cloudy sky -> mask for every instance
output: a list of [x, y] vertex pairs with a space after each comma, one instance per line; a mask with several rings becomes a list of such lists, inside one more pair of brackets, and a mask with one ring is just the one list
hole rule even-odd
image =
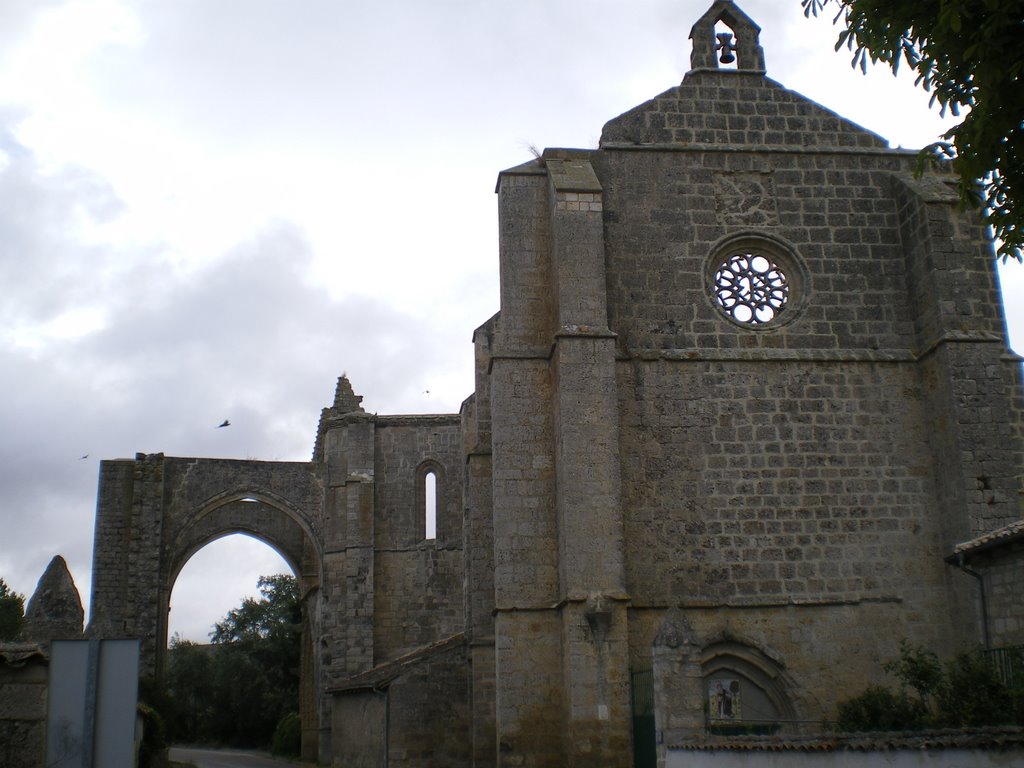
[[[528, 146], [595, 147], [604, 121], [678, 83], [689, 64], [689, 29], [711, 0], [378, 0], [0, 0], [0, 539], [0, 577], [28, 596], [51, 556], [63, 553], [87, 603], [98, 461], [152, 451], [175, 455], [307, 461], [320, 409], [331, 401], [337, 375], [347, 372], [369, 412], [453, 412], [472, 390], [471, 330], [497, 310], [496, 172], [529, 159]], [[849, 68], [849, 54], [833, 52], [830, 19], [804, 20], [798, 0], [745, 0], [741, 6], [760, 23], [770, 76], [904, 147], [919, 147], [935, 139], [945, 125], [911, 83], [880, 70], [865, 77]], [[233, 536], [204, 549], [186, 567], [172, 597], [172, 630], [203, 641], [211, 623], [255, 588], [255, 577], [284, 567], [264, 545]], [[1003, 270], [1013, 343], [1024, 352], [1023, 270]]]

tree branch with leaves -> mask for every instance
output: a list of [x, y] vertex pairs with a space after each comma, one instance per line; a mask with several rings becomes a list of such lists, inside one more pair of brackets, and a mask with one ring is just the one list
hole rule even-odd
[[13, 640], [17, 637], [23, 624], [25, 600], [24, 596], [10, 589], [4, 579], [0, 577], [0, 641]]
[[869, 62], [888, 65], [895, 75], [903, 65], [917, 74], [916, 84], [931, 93], [931, 103], [963, 120], [922, 152], [919, 170], [926, 164], [950, 161], [959, 179], [958, 190], [963, 205], [981, 208], [997, 244], [997, 256], [1024, 261], [1024, 0], [801, 0], [805, 15], [817, 15], [831, 4], [838, 6], [834, 22], [844, 24], [836, 44], [837, 51], [845, 47], [853, 52], [852, 65], [865, 71]]

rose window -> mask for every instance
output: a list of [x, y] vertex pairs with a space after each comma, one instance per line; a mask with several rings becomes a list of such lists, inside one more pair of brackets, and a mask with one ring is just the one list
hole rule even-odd
[[762, 325], [775, 320], [789, 299], [790, 283], [780, 266], [767, 257], [756, 253], [738, 253], [729, 257], [717, 267], [713, 276], [713, 289], [717, 305], [728, 318], [745, 325]]

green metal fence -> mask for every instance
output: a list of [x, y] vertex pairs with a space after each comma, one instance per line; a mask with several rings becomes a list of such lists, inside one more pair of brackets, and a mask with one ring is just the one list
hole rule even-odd
[[634, 768], [655, 768], [657, 764], [657, 754], [654, 709], [653, 670], [636, 670], [631, 672], [631, 699], [633, 722]]
[[998, 678], [1008, 687], [1018, 689], [1024, 689], [1024, 645], [1016, 645], [990, 649], [984, 652], [986, 658], [993, 668]]

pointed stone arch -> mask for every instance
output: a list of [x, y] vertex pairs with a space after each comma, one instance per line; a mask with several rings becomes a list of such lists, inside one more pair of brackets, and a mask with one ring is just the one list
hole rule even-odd
[[723, 634], [713, 639], [704, 646], [701, 653], [701, 668], [708, 711], [708, 727], [714, 727], [717, 718], [719, 727], [728, 727], [724, 717], [716, 718], [711, 701], [711, 691], [724, 680], [734, 680], [737, 685], [736, 695], [742, 697], [745, 693], [748, 704], [744, 709], [731, 713], [737, 723], [778, 725], [799, 720], [799, 714], [793, 698], [794, 683], [789, 677], [780, 657], [750, 641]]
[[290, 507], [287, 501], [271, 493], [257, 490], [234, 489], [216, 495], [196, 510], [180, 529], [170, 546], [169, 581], [172, 586], [182, 568], [195, 553], [218, 538], [238, 533], [249, 535], [270, 546], [286, 561], [298, 579], [305, 582], [307, 588], [320, 580], [321, 545], [300, 513]]
[[138, 454], [135, 459], [102, 462], [94, 553], [93, 584], [89, 634], [95, 638], [137, 637], [141, 639], [141, 671], [144, 676], [160, 675], [166, 651], [171, 590], [182, 568], [195, 553], [214, 540], [240, 532], [262, 541], [280, 554], [298, 577], [303, 604], [299, 709], [303, 730], [304, 758], [315, 760], [323, 715], [317, 691], [318, 661], [314, 653], [323, 633], [320, 588], [323, 572], [322, 508], [323, 490], [320, 470], [313, 464], [166, 457], [162, 454]]

